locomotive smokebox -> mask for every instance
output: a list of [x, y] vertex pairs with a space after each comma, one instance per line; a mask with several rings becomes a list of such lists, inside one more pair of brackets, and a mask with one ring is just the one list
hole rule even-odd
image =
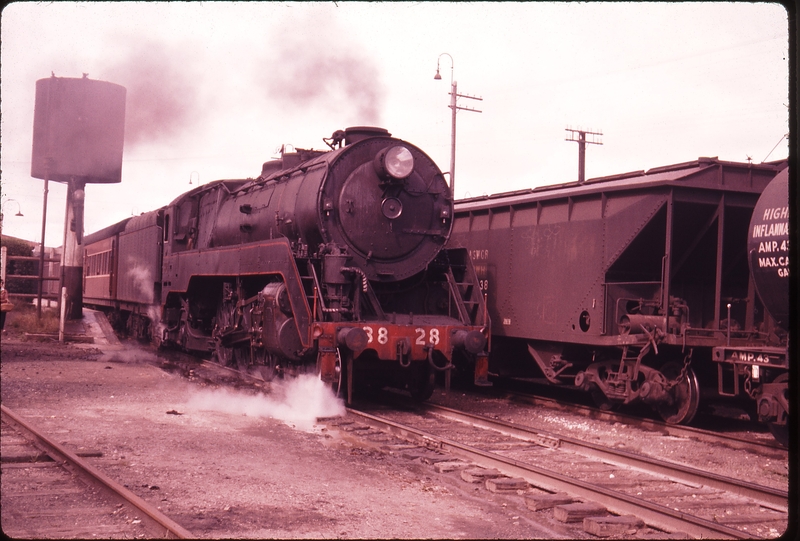
[[54, 76], [36, 81], [31, 177], [67, 182], [73, 179], [87, 183], [117, 183], [121, 181], [126, 89], [116, 84], [84, 78], [61, 78]]

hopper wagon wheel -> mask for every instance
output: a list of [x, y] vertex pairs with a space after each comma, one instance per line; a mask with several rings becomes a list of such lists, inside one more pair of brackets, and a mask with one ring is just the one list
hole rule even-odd
[[[768, 423], [771, 432], [776, 441], [785, 447], [789, 448], [789, 424], [788, 422], [784, 424], [774, 423]], [[773, 383], [782, 383], [790, 381], [788, 371], [776, 377], [773, 381]], [[788, 395], [788, 388], [783, 392]], [[787, 396], [783, 397], [788, 401], [788, 396]]]
[[[673, 400], [671, 404], [663, 403], [656, 407], [657, 411], [664, 421], [670, 424], [687, 424], [691, 422], [698, 410], [700, 393], [698, 380], [692, 368], [687, 368], [686, 373], [670, 391]], [[659, 371], [670, 381], [674, 380], [680, 376], [683, 364], [675, 362], [668, 362]]]
[[[611, 400], [601, 388], [596, 384], [592, 384], [589, 393], [592, 400], [597, 408], [602, 411], [614, 411], [618, 409], [619, 403]], [[609, 368], [603, 363], [598, 367], [597, 376], [603, 381], [605, 385], [609, 385]]]
[[597, 408], [602, 411], [614, 411], [618, 409], [618, 404], [613, 402], [599, 389], [595, 388], [590, 393], [590, 395]]

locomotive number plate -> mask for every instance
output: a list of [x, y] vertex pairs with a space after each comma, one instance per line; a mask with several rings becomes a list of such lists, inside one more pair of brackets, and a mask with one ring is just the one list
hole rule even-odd
[[[438, 345], [440, 341], [440, 330], [437, 328], [430, 328], [429, 330], [422, 328], [414, 328], [415, 338], [415, 345], [424, 346], [428, 344]], [[364, 326], [363, 329], [367, 335], [367, 343], [371, 345], [376, 339], [379, 344], [388, 344], [390, 337], [389, 328], [381, 327], [376, 328], [369, 326]]]

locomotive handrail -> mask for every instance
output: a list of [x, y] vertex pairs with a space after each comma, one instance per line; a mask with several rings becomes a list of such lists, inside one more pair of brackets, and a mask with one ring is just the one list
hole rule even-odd
[[[312, 316], [312, 320], [316, 317], [317, 303], [319, 303], [319, 307], [322, 312], [326, 312], [327, 307], [325, 305], [324, 297], [321, 293], [321, 289], [315, 267], [310, 260], [307, 264], [313, 282], [314, 292], [314, 304]], [[311, 327], [309, 327], [309, 332], [311, 332]]]
[[259, 176], [235, 191], [245, 191], [257, 185], [265, 185], [270, 182], [279, 182], [288, 180], [293, 174], [299, 171], [304, 173], [319, 167], [329, 168], [329, 163], [326, 161], [319, 162], [315, 161], [320, 156], [286, 169], [281, 169], [270, 174], [265, 177]]

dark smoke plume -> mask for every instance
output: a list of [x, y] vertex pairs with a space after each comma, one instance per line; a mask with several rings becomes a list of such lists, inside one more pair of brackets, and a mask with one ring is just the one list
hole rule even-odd
[[318, 14], [310, 14], [293, 24], [270, 31], [267, 52], [268, 56], [258, 67], [261, 79], [260, 85], [267, 90], [269, 97], [280, 103], [305, 110], [310, 108], [342, 111], [355, 120], [368, 124], [381, 125], [380, 118], [383, 94], [378, 66], [365, 53], [363, 44], [352, 43], [345, 32], [332, 20], [322, 20]]
[[[309, 111], [317, 115], [335, 114], [355, 123], [379, 125], [383, 94], [378, 67], [365, 50], [363, 44], [355, 44], [335, 21], [314, 13], [307, 13], [267, 28], [263, 36], [243, 38], [239, 44], [240, 54], [230, 53], [224, 46], [208, 48], [208, 44], [171, 42], [130, 36], [110, 36], [107, 57], [93, 76], [127, 88], [125, 145], [182, 138], [193, 129], [203, 130], [213, 114], [230, 114], [232, 118], [246, 108], [247, 119], [259, 118], [262, 122], [272, 122], [281, 110], [291, 118], [300, 118]], [[220, 62], [220, 55], [230, 55]]]
[[199, 104], [197, 85], [193, 84], [195, 77], [187, 61], [191, 55], [154, 41], [146, 41], [136, 38], [120, 48], [123, 52], [115, 57], [113, 61], [101, 69], [103, 79], [123, 86], [127, 88], [125, 139], [126, 145], [178, 136], [191, 125], [196, 117]]

